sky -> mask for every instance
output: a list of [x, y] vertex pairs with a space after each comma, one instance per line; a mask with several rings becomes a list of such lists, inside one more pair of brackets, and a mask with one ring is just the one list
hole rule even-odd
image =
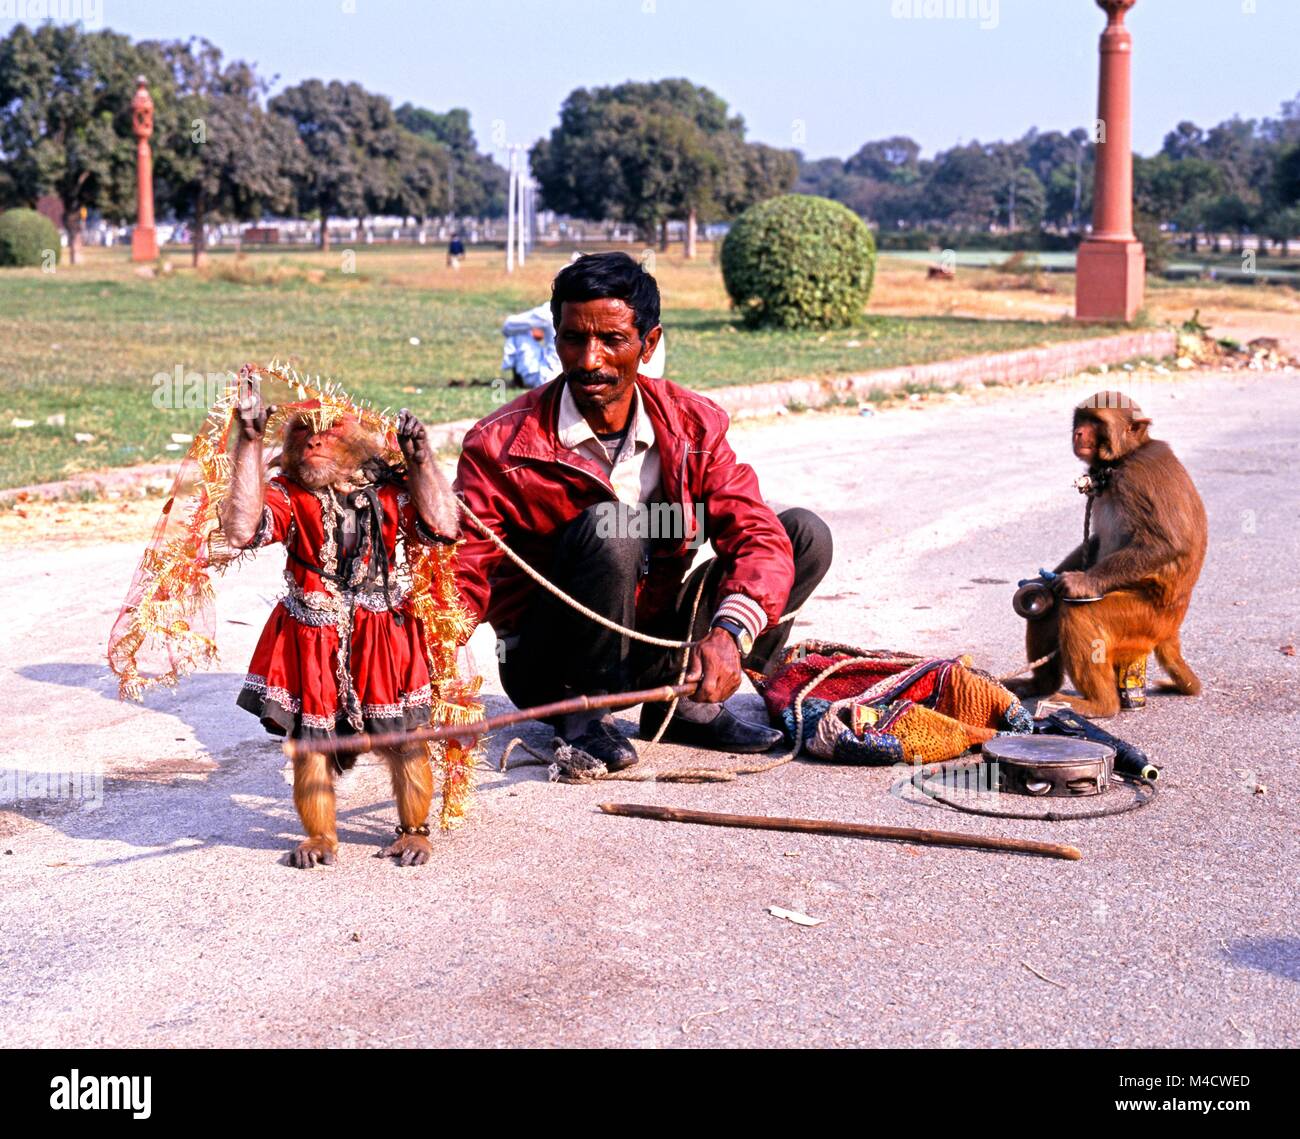
[[[505, 142], [530, 144], [557, 124], [559, 107], [572, 88], [682, 76], [712, 89], [746, 120], [749, 139], [802, 150], [808, 158], [851, 155], [864, 141], [900, 134], [917, 139], [926, 155], [959, 142], [1017, 138], [1029, 128], [1068, 130], [1095, 118], [1098, 37], [1106, 18], [1093, 0], [217, 0], [0, 0], [0, 35], [32, 5], [85, 13], [88, 25], [112, 28], [135, 39], [207, 37], [231, 57], [251, 60], [279, 89], [308, 78], [354, 80], [393, 99], [437, 110], [466, 106], [483, 151]], [[1156, 151], [1168, 129], [1187, 118], [1205, 127], [1237, 114], [1250, 119], [1277, 115], [1281, 103], [1300, 94], [1300, 0], [1139, 0], [1126, 19], [1134, 38], [1133, 75], [1134, 147], [1141, 154]]]

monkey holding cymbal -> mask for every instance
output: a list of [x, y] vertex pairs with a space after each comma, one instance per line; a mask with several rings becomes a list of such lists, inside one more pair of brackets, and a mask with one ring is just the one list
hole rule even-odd
[[1072, 427], [1073, 453], [1089, 466], [1087, 476], [1077, 485], [1090, 497], [1084, 541], [1047, 577], [1057, 602], [1026, 622], [1026, 649], [1031, 663], [1059, 649], [1054, 656], [1034, 669], [1032, 678], [1008, 685], [1020, 696], [1054, 695], [1067, 673], [1081, 695], [1059, 697], [1089, 717], [1110, 717], [1121, 708], [1120, 689], [1144, 687], [1147, 656], [1153, 651], [1170, 680], [1170, 690], [1197, 696], [1202, 684], [1182, 656], [1179, 633], [1207, 551], [1207, 520], [1203, 503], [1187, 471], [1164, 442], [1149, 438], [1150, 420], [1131, 399], [1119, 392], [1100, 392], [1075, 408]]

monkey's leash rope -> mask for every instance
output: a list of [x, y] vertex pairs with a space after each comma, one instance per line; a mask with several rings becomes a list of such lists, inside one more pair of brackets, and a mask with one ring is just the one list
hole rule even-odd
[[993, 678], [1000, 683], [1026, 675], [1049, 661], [1058, 655], [1060, 649], [1054, 649], [1050, 652], [1016, 671]]

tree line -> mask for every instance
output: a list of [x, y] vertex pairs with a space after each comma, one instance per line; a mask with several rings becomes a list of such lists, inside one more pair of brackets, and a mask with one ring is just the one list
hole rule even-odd
[[[442, 215], [499, 217], [505, 210], [507, 172], [478, 148], [464, 108], [440, 112], [391, 101], [356, 84], [310, 79], [268, 98], [270, 82], [205, 40], [132, 42], [121, 34], [46, 23], [33, 30], [18, 24], [0, 43], [0, 207], [31, 204], [51, 193], [62, 203], [72, 261], [77, 259], [83, 210], [120, 222], [135, 216], [135, 155], [130, 108], [138, 74], [146, 76], [155, 105], [154, 166], [157, 209], [192, 223], [197, 261], [209, 224], [279, 213], [320, 219], [320, 245], [328, 248], [327, 218], [391, 214], [422, 219]], [[734, 218], [750, 205], [790, 190], [837, 199], [878, 227], [882, 246], [1016, 238], [1072, 245], [1091, 216], [1095, 149], [1088, 130], [1029, 132], [1015, 142], [963, 143], [922, 159], [920, 144], [902, 135], [867, 142], [848, 158], [805, 159], [801, 152], [746, 140], [744, 123], [715, 92], [682, 78], [574, 90], [561, 105], [558, 125], [528, 155], [545, 208], [581, 219], [630, 222], [647, 241], [666, 238], [669, 220], [686, 222], [686, 256], [694, 256], [697, 225]], [[1134, 156], [1135, 199], [1140, 234], [1154, 250], [1163, 226], [1178, 230], [1194, 249], [1203, 235], [1256, 233], [1265, 242], [1300, 237], [1300, 95], [1271, 120], [1230, 119], [1208, 129], [1180, 122], [1152, 157]]]
[[18, 24], [0, 43], [0, 206], [32, 205], [49, 194], [61, 202], [72, 262], [78, 259], [84, 210], [123, 223], [135, 214], [136, 155], [131, 106], [138, 76], [145, 76], [155, 105], [153, 143], [156, 209], [192, 222], [196, 262], [201, 257], [210, 223], [258, 219], [268, 212], [320, 218], [320, 245], [328, 247], [327, 217], [388, 213], [424, 219], [445, 214], [499, 216], [505, 208], [506, 172], [478, 149], [464, 108], [440, 113], [407, 104], [394, 108], [387, 97], [367, 91], [360, 84], [308, 80], [266, 99], [270, 84], [245, 61], [228, 60], [207, 40], [133, 42], [118, 33], [43, 23], [34, 29]]
[[582, 219], [626, 221], [638, 227], [646, 241], [653, 241], [657, 231], [666, 247], [668, 220], [685, 220], [685, 257], [694, 257], [698, 223], [732, 219], [752, 204], [791, 190], [798, 173], [797, 153], [746, 140], [743, 117], [731, 114], [726, 102], [709, 89], [679, 78], [572, 91], [561, 107], [559, 125], [530, 151], [530, 165], [547, 208]]
[[[877, 224], [886, 244], [929, 243], [937, 233], [954, 234], [1037, 232], [1077, 241], [1091, 215], [1095, 151], [1090, 132], [1078, 127], [1070, 132], [1031, 130], [1015, 142], [963, 143], [923, 160], [915, 140], [899, 136], [868, 142], [847, 159], [800, 160], [796, 190], [837, 199]], [[1207, 235], [1231, 234], [1238, 240], [1251, 232], [1265, 243], [1300, 237], [1300, 98], [1283, 103], [1278, 117], [1259, 120], [1234, 117], [1207, 129], [1183, 121], [1167, 134], [1158, 153], [1149, 157], [1134, 155], [1134, 201], [1139, 230], [1172, 229], [1195, 251]]]

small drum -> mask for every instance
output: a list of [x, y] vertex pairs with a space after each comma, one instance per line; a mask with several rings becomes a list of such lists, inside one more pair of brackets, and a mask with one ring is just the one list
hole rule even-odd
[[998, 790], [1036, 796], [1079, 797], [1102, 794], [1109, 786], [1116, 752], [1112, 747], [1086, 740], [1052, 735], [1002, 735], [987, 742], [981, 747], [985, 760], [995, 775], [994, 784]]

